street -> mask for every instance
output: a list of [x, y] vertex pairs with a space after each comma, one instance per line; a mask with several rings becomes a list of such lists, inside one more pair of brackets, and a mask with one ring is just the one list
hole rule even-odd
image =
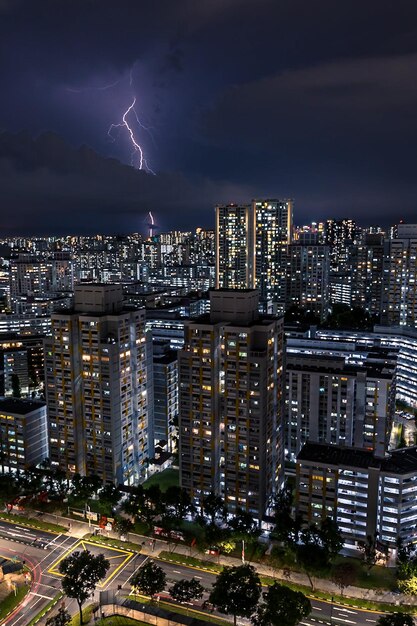
[[[102, 552], [112, 564], [107, 576], [98, 589], [94, 597], [98, 598], [98, 591], [116, 590], [120, 587], [120, 595], [127, 595], [129, 591], [128, 582], [134, 571], [151, 557], [135, 553], [130, 550], [121, 550], [89, 543], [88, 541], [65, 535], [60, 535], [5, 522], [0, 522], [0, 556], [9, 558], [18, 557], [25, 561], [32, 571], [33, 581], [31, 590], [21, 606], [2, 623], [8, 626], [25, 626], [54, 598], [60, 589], [59, 561], [75, 550], [89, 549], [94, 552]], [[379, 614], [371, 611], [365, 611], [311, 598], [313, 610], [309, 618], [302, 621], [303, 625], [313, 626], [318, 623], [368, 626], [377, 622]], [[167, 574], [168, 586], [179, 579], [196, 577], [206, 590], [210, 590], [215, 578], [215, 574], [194, 568], [160, 560], [152, 556]], [[208, 598], [208, 592], [201, 601], [194, 604], [194, 608], [201, 611], [201, 603]], [[72, 613], [76, 611], [75, 603], [67, 603]], [[243, 624], [248, 622], [240, 620]]]

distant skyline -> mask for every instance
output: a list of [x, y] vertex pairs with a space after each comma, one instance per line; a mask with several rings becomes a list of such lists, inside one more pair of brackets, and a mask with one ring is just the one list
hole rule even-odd
[[[336, 3], [331, 0], [198, 0], [155, 0], [151, 3], [131, 0], [0, 0], [0, 74], [2, 81], [0, 113], [0, 235], [145, 231], [143, 222], [149, 209], [155, 212], [163, 230], [214, 226], [214, 204], [249, 201], [255, 197], [294, 198], [295, 223], [349, 217], [361, 224], [389, 225], [402, 219], [413, 222], [417, 213], [417, 141], [417, 5], [407, 0], [379, 2]], [[143, 154], [136, 147], [122, 116], [128, 111], [127, 122]]]

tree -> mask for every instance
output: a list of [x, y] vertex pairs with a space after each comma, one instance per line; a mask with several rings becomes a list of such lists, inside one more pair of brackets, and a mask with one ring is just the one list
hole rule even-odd
[[293, 519], [292, 512], [293, 496], [291, 488], [286, 485], [279, 490], [275, 497], [274, 512], [274, 520], [275, 524], [272, 532], [271, 537], [283, 543], [286, 549], [294, 550], [299, 541], [302, 524], [301, 516], [297, 515]]
[[64, 607], [60, 607], [57, 614], [47, 620], [45, 626], [68, 626], [71, 620], [71, 616], [68, 612]]
[[352, 585], [356, 581], [357, 577], [357, 572], [355, 566], [349, 562], [344, 563], [339, 563], [333, 567], [331, 576], [332, 580], [340, 589], [342, 595], [345, 588]]
[[298, 562], [304, 570], [308, 577], [312, 589], [314, 589], [312, 575], [318, 571], [323, 570], [328, 564], [327, 555], [322, 546], [312, 543], [305, 543], [297, 547], [296, 556]]
[[118, 503], [121, 498], [121, 494], [119, 490], [115, 485], [111, 484], [105, 484], [99, 491], [99, 496], [100, 500], [105, 502], [111, 507], [115, 507]]
[[253, 626], [296, 626], [301, 620], [309, 615], [312, 609], [309, 599], [301, 592], [294, 591], [287, 587], [278, 583], [274, 583], [263, 595], [264, 602], [260, 605], [252, 619]]
[[398, 580], [397, 584], [400, 591], [408, 595], [417, 595], [417, 558], [413, 558], [408, 561], [402, 562], [398, 568], [397, 573]]
[[363, 553], [363, 563], [367, 566], [368, 570], [368, 574], [377, 561], [379, 556], [377, 548], [377, 532], [373, 535], [367, 535], [365, 542], [359, 542], [358, 546], [359, 550]]
[[62, 589], [67, 596], [76, 600], [79, 608], [80, 620], [80, 624], [83, 625], [82, 606], [95, 589], [97, 584], [106, 574], [110, 564], [103, 554], [93, 555], [88, 549], [81, 552], [77, 551], [62, 560], [59, 565], [59, 572], [63, 575], [62, 582]]
[[216, 525], [216, 518], [220, 518], [221, 521], [225, 521], [227, 515], [225, 505], [223, 499], [212, 492], [203, 500], [202, 507], [202, 514], [207, 515], [210, 519], [212, 525]]
[[380, 616], [377, 622], [377, 626], [414, 626], [414, 621], [413, 616], [409, 614], [397, 612], [393, 612]]
[[182, 521], [194, 508], [188, 491], [178, 486], [172, 485], [166, 491], [163, 496], [164, 505], [169, 508], [176, 522]]
[[77, 472], [72, 478], [73, 494], [75, 498], [79, 498], [83, 500], [87, 500], [93, 496], [99, 490], [102, 485], [102, 480], [96, 475], [82, 476]]
[[238, 509], [233, 517], [228, 524], [231, 534], [234, 539], [239, 539], [251, 542], [256, 541], [261, 532], [257, 524], [251, 515], [242, 509]]
[[21, 386], [19, 376], [15, 373], [13, 373], [11, 377], [12, 393], [14, 398], [21, 398]]
[[145, 522], [148, 526], [152, 525], [154, 519], [163, 512], [162, 494], [158, 485], [154, 485], [145, 490], [142, 485], [137, 485], [132, 491], [128, 500], [122, 505], [125, 512], [135, 517], [135, 519]]
[[196, 578], [189, 579], [183, 579], [176, 582], [169, 590], [171, 597], [175, 600], [181, 603], [190, 602], [195, 599], [201, 598], [203, 596], [204, 588]]
[[328, 560], [332, 560], [342, 549], [344, 542], [337, 523], [329, 517], [328, 517], [320, 523], [319, 535], [322, 545], [328, 556]]
[[163, 591], [166, 585], [166, 575], [162, 568], [157, 565], [152, 561], [149, 561], [139, 569], [131, 578], [131, 586], [135, 591], [153, 598], [154, 595]]
[[223, 613], [233, 615], [235, 626], [237, 616], [250, 618], [255, 610], [261, 594], [261, 585], [259, 577], [255, 569], [249, 565], [243, 565], [236, 567], [225, 567], [217, 577], [209, 597], [209, 601]]
[[134, 525], [131, 519], [123, 517], [117, 517], [114, 524], [114, 529], [121, 535], [129, 536], [128, 535], [128, 533], [132, 531], [134, 527]]

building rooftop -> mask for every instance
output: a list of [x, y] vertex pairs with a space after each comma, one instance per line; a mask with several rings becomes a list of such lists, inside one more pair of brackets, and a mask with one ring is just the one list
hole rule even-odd
[[178, 354], [176, 350], [168, 350], [164, 353], [160, 354], [154, 354], [153, 358], [155, 363], [162, 364], [169, 364], [176, 361], [178, 358]]
[[45, 402], [22, 399], [14, 398], [6, 398], [4, 399], [0, 399], [0, 412], [13, 414], [24, 415], [28, 414], [35, 410], [45, 406]]
[[[366, 373], [368, 377], [392, 378], [395, 372], [395, 357], [388, 358], [388, 354], [382, 354], [381, 361], [369, 360], [365, 360], [362, 366], [349, 363], [346, 364], [343, 356], [304, 354], [306, 353], [293, 353], [291, 352], [287, 354], [287, 369], [296, 370], [300, 370], [308, 372], [317, 372], [327, 374], [337, 373], [341, 375], [351, 376], [355, 376], [359, 373]], [[373, 357], [378, 356], [373, 353]]]
[[363, 449], [309, 442], [304, 445], [297, 458], [298, 461], [305, 461], [335, 466], [341, 468], [345, 467], [361, 469], [378, 469], [383, 472], [397, 474], [405, 474], [417, 472], [417, 446], [392, 451], [387, 456], [382, 458], [374, 456], [372, 451]]

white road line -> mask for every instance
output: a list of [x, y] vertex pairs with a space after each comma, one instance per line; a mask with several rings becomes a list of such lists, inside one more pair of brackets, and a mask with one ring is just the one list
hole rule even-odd
[[316, 610], [320, 611], [324, 610], [321, 608], [316, 606], [312, 606], [312, 608]]
[[62, 535], [62, 533], [58, 535], [52, 540], [47, 544], [46, 545], [44, 549], [46, 549], [52, 544], [59, 539]]
[[148, 555], [144, 560], [144, 561], [139, 564], [139, 565], [126, 580], [123, 584], [122, 587], [123, 589], [124, 587], [136, 572], [139, 569], [143, 566], [150, 557]]
[[[27, 619], [27, 615], [23, 614], [15, 620], [10, 626], [14, 626], [23, 618]], [[34, 601], [36, 602], [31, 603], [30, 607], [31, 609], [37, 604], [41, 601], [41, 597]]]
[[49, 596], [44, 595], [34, 592], [30, 591], [32, 592], [29, 592], [31, 595], [38, 596], [38, 597], [46, 599], [51, 600], [54, 598]]
[[173, 570], [173, 573], [181, 574], [181, 572], [177, 570]]
[[332, 618], [332, 619], [340, 621], [351, 624], [356, 624], [357, 622], [343, 618], [333, 615]]
[[377, 621], [378, 620], [368, 619], [366, 617], [365, 621], [373, 623], [376, 623]]
[[108, 589], [108, 586], [109, 584], [114, 582], [126, 568], [130, 563], [131, 562], [133, 557], [132, 558], [128, 560], [126, 564], [118, 571], [115, 577], [111, 579], [111, 580], [105, 588], [106, 589]]

